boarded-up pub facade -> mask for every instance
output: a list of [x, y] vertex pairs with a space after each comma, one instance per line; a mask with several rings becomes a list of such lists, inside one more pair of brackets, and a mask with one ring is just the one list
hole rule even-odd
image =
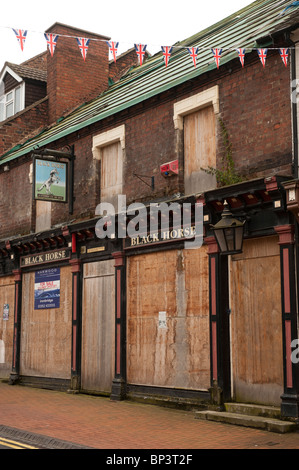
[[[289, 3], [269, 1], [258, 1], [209, 29], [209, 39], [201, 33], [179, 44], [166, 68], [162, 52], [146, 59], [143, 65], [137, 65], [136, 52], [132, 50], [109, 63], [107, 38], [89, 33], [95, 39], [84, 62], [70, 35], [79, 31], [58, 23], [48, 30], [62, 35], [52, 58], [48, 52], [28, 62], [27, 68], [47, 70], [47, 95], [0, 124], [3, 146], [0, 166], [1, 216], [0, 303], [3, 313], [0, 318], [0, 376], [11, 383], [106, 395], [114, 399], [137, 399], [195, 407], [222, 406], [225, 401], [280, 406], [282, 417], [299, 418], [299, 374], [292, 344], [298, 337], [298, 328], [296, 268], [297, 264], [297, 110], [291, 92], [291, 82], [296, 79], [296, 9], [290, 9], [283, 15], [277, 15]], [[220, 220], [226, 203], [234, 217], [245, 223], [242, 252], [222, 255], [212, 227]], [[186, 226], [178, 228], [170, 214], [168, 230], [163, 231], [161, 216], [155, 234], [149, 235], [151, 207], [163, 204], [189, 209], [190, 217]], [[59, 192], [54, 198], [37, 184], [36, 159], [59, 172], [65, 168], [65, 198]], [[248, 48], [243, 68], [236, 51], [223, 54], [218, 69], [211, 52], [216, 33], [223, 41], [240, 42]], [[72, 74], [100, 75], [98, 84], [91, 82], [85, 97], [74, 91], [68, 60], [74, 65]], [[129, 210], [136, 202], [145, 208], [146, 230], [133, 238], [127, 234], [137, 212]], [[36, 113], [36, 131], [24, 132], [21, 141], [7, 136], [15, 126], [21, 128], [29, 113]], [[65, 81], [67, 101], [53, 87], [63, 67], [69, 70], [69, 82]], [[206, 47], [195, 68], [186, 46]], [[104, 202], [115, 207], [115, 217], [106, 220], [99, 206]], [[22, 74], [25, 66], [7, 64], [5, 73]], [[289, 63], [285, 66], [278, 51], [280, 47], [289, 48]], [[265, 68], [257, 53], [257, 47], [268, 47]], [[202, 225], [196, 228], [196, 209], [202, 207]], [[272, 17], [271, 34], [262, 27]], [[188, 246], [189, 234], [201, 243]], [[125, 199], [125, 211], [118, 206], [119, 196]], [[99, 236], [99, 225], [109, 236]], [[233, 162], [230, 174], [224, 166]]]

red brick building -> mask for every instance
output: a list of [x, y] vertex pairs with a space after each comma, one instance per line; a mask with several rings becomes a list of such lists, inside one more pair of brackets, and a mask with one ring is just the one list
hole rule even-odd
[[[54, 56], [45, 53], [18, 67], [7, 63], [1, 75], [7, 94], [21, 83], [25, 90], [24, 107], [0, 124], [1, 235], [0, 300], [5, 307], [5, 315], [0, 319], [1, 373], [11, 381], [109, 395], [113, 398], [152, 399], [195, 407], [222, 405], [230, 401], [280, 407], [282, 417], [299, 418], [299, 388], [298, 365], [291, 355], [294, 342], [298, 336], [297, 289], [295, 270], [297, 255], [296, 185], [298, 174], [297, 106], [291, 87], [297, 75], [295, 38], [298, 11], [294, 6], [283, 12], [290, 3], [259, 0], [234, 15], [175, 46], [166, 68], [162, 52], [150, 57], [139, 67], [134, 48], [109, 63], [107, 39], [96, 34], [84, 32], [91, 40], [87, 58], [84, 62], [73, 36], [84, 34], [75, 28], [55, 23], [48, 31], [60, 34]], [[96, 209], [99, 203], [116, 203], [118, 194], [125, 196], [127, 207], [134, 203], [144, 203], [148, 211], [152, 204], [167, 203], [188, 204], [193, 216], [198, 204], [203, 205], [203, 245], [189, 250], [173, 225], [165, 234], [159, 226], [155, 237], [123, 238], [116, 232], [113, 237], [99, 238], [95, 228], [103, 217]], [[68, 183], [67, 203], [61, 203], [35, 197], [35, 177], [38, 170], [35, 158], [67, 169]], [[211, 226], [220, 221], [226, 200], [234, 217], [244, 222], [245, 231], [242, 252], [222, 255]], [[59, 290], [59, 300], [42, 309], [37, 293], [49, 282]], [[216, 41], [224, 50], [217, 69], [211, 50]], [[187, 47], [199, 47], [198, 61], [194, 68]], [[289, 48], [289, 63], [285, 68], [278, 48]], [[170, 177], [161, 169], [169, 161], [178, 165]], [[257, 53], [258, 48], [268, 48], [265, 68]], [[246, 48], [244, 68], [240, 63], [236, 46]], [[124, 219], [118, 214], [115, 221], [130, 224], [133, 214]], [[56, 275], [54, 281], [46, 281], [50, 270]], [[194, 218], [187, 229], [194, 234]], [[289, 189], [294, 200], [290, 207]]]

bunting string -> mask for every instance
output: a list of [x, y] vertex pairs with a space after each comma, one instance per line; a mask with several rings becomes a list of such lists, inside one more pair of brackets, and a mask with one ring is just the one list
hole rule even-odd
[[[52, 57], [53, 57], [56, 47], [58, 38], [61, 37], [74, 38], [77, 42], [84, 61], [86, 60], [88, 48], [91, 41], [106, 41], [113, 59], [116, 63], [119, 44], [119, 42], [106, 40], [97, 38], [85, 38], [68, 35], [43, 33], [46, 40], [47, 46]], [[176, 46], [161, 46], [163, 56], [165, 65], [167, 67], [171, 59], [171, 55], [174, 49], [183, 49], [187, 50], [193, 63], [194, 67], [196, 67], [199, 52], [207, 50], [207, 47], [191, 47], [174, 45]], [[251, 51], [256, 50], [260, 59], [262, 65], [265, 69], [268, 50], [278, 50], [283, 63], [287, 68], [290, 47], [286, 48], [273, 47], [261, 48], [251, 47], [247, 49]], [[27, 38], [28, 30], [9, 28], [13, 30], [13, 31], [22, 51], [24, 51], [25, 42]], [[143, 65], [146, 53], [147, 45], [139, 44], [134, 44], [134, 46], [140, 65]], [[236, 51], [240, 60], [241, 66], [244, 67], [245, 61], [246, 48], [234, 48], [230, 47], [225, 51], [230, 52]], [[211, 48], [212, 55], [218, 69], [219, 69], [221, 57], [223, 53], [224, 48]]]

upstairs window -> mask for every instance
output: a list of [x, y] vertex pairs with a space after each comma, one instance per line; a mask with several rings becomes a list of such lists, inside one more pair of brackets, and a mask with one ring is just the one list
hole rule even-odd
[[3, 121], [13, 116], [24, 108], [24, 100], [23, 85], [19, 85], [19, 86], [15, 88], [7, 93], [1, 96], [0, 107], [0, 120]]
[[216, 142], [217, 138], [216, 131], [217, 116], [219, 115], [219, 90], [217, 85], [174, 104], [174, 116], [173, 116], [175, 128], [180, 133], [184, 143], [184, 177], [185, 195], [199, 193], [216, 188], [216, 180], [215, 175], [208, 174], [206, 170], [210, 167], [216, 168]]
[[123, 183], [123, 164], [125, 157], [125, 126], [123, 125], [98, 135], [93, 138], [93, 155], [95, 159], [100, 160], [101, 164], [101, 173], [100, 177], [101, 181], [101, 202], [108, 202], [117, 207], [118, 195], [122, 195]]

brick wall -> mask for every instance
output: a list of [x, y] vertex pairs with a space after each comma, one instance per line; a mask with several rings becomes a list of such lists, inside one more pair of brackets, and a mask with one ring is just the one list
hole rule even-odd
[[124, 74], [126, 72], [133, 66], [139, 65], [138, 64], [138, 57], [136, 53], [135, 48], [131, 49], [117, 57], [117, 61], [116, 62], [112, 61], [109, 63], [109, 77], [115, 82], [119, 80]]
[[[108, 86], [108, 47], [103, 37], [57, 23], [47, 30], [48, 33], [56, 33], [61, 35], [58, 39], [54, 55], [48, 57], [48, 86], [49, 108], [49, 123], [54, 122], [69, 111], [83, 102], [93, 98], [105, 90]], [[84, 61], [75, 37], [86, 37], [97, 40], [90, 40], [86, 61]], [[64, 37], [63, 35], [73, 37]]]
[[32, 186], [29, 181], [30, 162], [16, 167], [7, 172], [1, 173], [0, 178], [1, 183], [0, 186], [0, 238], [3, 239], [16, 235], [30, 233], [31, 227], [32, 205]]
[[[277, 51], [268, 53], [265, 69], [263, 68], [255, 52], [250, 56], [251, 65], [242, 69], [236, 66], [235, 71], [223, 79], [220, 84], [220, 106], [221, 116], [228, 132], [233, 151], [233, 156], [237, 170], [251, 178], [257, 176], [276, 174], [282, 174], [291, 175], [292, 151], [292, 135], [290, 85], [290, 69], [285, 67]], [[219, 145], [219, 161], [224, 152], [221, 139]]]
[[[124, 192], [127, 196], [127, 202], [152, 200], [156, 197], [170, 196], [177, 192], [182, 192], [182, 178], [173, 177], [166, 180], [160, 173], [160, 165], [177, 158], [177, 149], [183, 146], [173, 123], [173, 103], [218, 84], [220, 93], [220, 116], [225, 124], [232, 147], [236, 169], [250, 178], [280, 174], [291, 175], [292, 145], [289, 69], [284, 67], [279, 56], [273, 53], [268, 56], [265, 70], [253, 54], [247, 58], [246, 66], [243, 70], [237, 61], [224, 66], [216, 73], [199, 77], [123, 112], [99, 122], [48, 147], [59, 149], [74, 144], [76, 157], [75, 166], [75, 192], [74, 213], [69, 216], [67, 204], [52, 204], [52, 225], [72, 220], [93, 217], [96, 206], [100, 201], [100, 163], [92, 158], [92, 136], [124, 124], [126, 128], [124, 174]], [[20, 197], [20, 182], [23, 176], [27, 179], [28, 167], [22, 173], [21, 166], [19, 170], [0, 175], [1, 199], [1, 233], [11, 233], [23, 226], [23, 233], [30, 224], [30, 216], [31, 184], [24, 198]], [[218, 131], [217, 152], [218, 166], [224, 154], [224, 148], [222, 139]], [[143, 178], [146, 184], [137, 178], [134, 173], [143, 176], [155, 176], [155, 191], [149, 188], [150, 178]], [[17, 204], [25, 206], [16, 217], [11, 217], [12, 209]], [[180, 161], [181, 176], [184, 162]]]
[[39, 129], [41, 129], [46, 126], [48, 117], [48, 105], [47, 98], [44, 98], [33, 106], [29, 107], [10, 118], [0, 123], [0, 153], [1, 155], [14, 146], [22, 142], [23, 142], [31, 136], [37, 134]]
[[[69, 213], [69, 204], [52, 204], [52, 225], [62, 223], [68, 220], [77, 219], [83, 219], [95, 217], [95, 208], [100, 202], [100, 166], [99, 161], [93, 159], [92, 150], [92, 138], [91, 135], [83, 136], [75, 142], [75, 153], [74, 176], [74, 192], [75, 196], [74, 207], [74, 212], [71, 216]], [[59, 150], [72, 141], [71, 140], [63, 142], [60, 142]]]

